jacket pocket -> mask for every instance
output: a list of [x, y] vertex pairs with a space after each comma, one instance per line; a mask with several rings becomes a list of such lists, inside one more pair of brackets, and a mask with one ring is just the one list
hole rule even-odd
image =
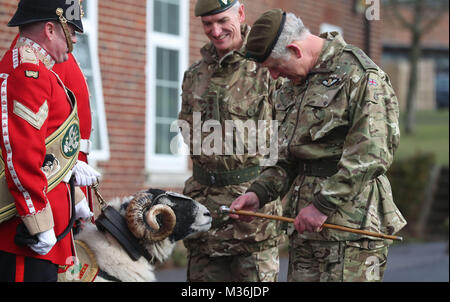
[[288, 98], [284, 95], [280, 95], [278, 98], [274, 98], [276, 99], [275, 106], [275, 118], [281, 123], [284, 121], [287, 115], [291, 110], [292, 107], [295, 106], [296, 100], [296, 98]]
[[312, 140], [316, 141], [326, 136], [333, 130], [339, 127], [348, 125], [347, 108], [348, 108], [345, 93], [342, 89], [344, 85], [342, 82], [340, 85], [332, 88], [322, 87], [318, 87], [318, 89], [308, 93], [305, 99], [304, 110], [303, 115], [307, 118], [302, 123], [310, 127], [309, 132]]
[[229, 113], [233, 116], [235, 116], [239, 119], [243, 118], [247, 119], [253, 117], [259, 113], [261, 103], [268, 97], [265, 95], [256, 95], [252, 96], [245, 96], [241, 99], [230, 99], [228, 107]]

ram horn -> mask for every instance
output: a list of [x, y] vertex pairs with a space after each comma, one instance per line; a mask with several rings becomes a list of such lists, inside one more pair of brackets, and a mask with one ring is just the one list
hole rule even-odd
[[[171, 234], [175, 226], [176, 222], [176, 217], [174, 212], [168, 205], [159, 204], [154, 206], [147, 212], [145, 221], [150, 228], [156, 232], [150, 232], [151, 240], [156, 241], [163, 240]], [[162, 220], [162, 225], [159, 225], [156, 218], [158, 214], [162, 216], [161, 222]]]
[[[128, 227], [135, 237], [147, 241], [159, 241], [167, 237], [172, 231], [176, 222], [176, 217], [172, 209], [165, 205], [156, 205], [152, 207], [152, 195], [144, 192], [139, 194], [132, 200], [130, 202], [127, 208], [126, 217]], [[162, 225], [158, 225], [156, 217], [158, 215], [162, 215]]]

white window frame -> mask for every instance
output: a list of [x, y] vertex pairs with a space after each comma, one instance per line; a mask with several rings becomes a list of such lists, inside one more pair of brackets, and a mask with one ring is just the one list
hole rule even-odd
[[[95, 93], [96, 106], [99, 124], [99, 130], [93, 123], [93, 131], [99, 132], [100, 140], [100, 149], [91, 150], [88, 159], [91, 164], [95, 165], [97, 161], [109, 161], [110, 155], [108, 133], [107, 129], [106, 118], [103, 94], [100, 68], [98, 50], [98, 0], [89, 0], [86, 10], [87, 10], [87, 17], [82, 18], [84, 33], [87, 35], [88, 39], [91, 57], [91, 66], [93, 74], [93, 79], [94, 87], [90, 91], [91, 93]], [[89, 101], [92, 102], [93, 98]]]
[[153, 31], [153, 22], [154, 0], [147, 0], [147, 76], [146, 80], [147, 92], [146, 131], [146, 169], [150, 174], [159, 173], [168, 174], [172, 173], [175, 174], [186, 173], [188, 169], [188, 157], [185, 155], [163, 155], [155, 153], [156, 139], [156, 86], [156, 50], [158, 47], [178, 51], [179, 55], [179, 72], [178, 76], [179, 84], [179, 104], [178, 111], [181, 110], [181, 88], [184, 72], [188, 68], [189, 50], [189, 1], [184, 0], [180, 0], [180, 31], [178, 36]]

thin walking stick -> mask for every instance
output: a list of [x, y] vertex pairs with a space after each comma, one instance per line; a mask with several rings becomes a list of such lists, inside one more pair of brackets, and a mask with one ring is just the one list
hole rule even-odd
[[[386, 239], [397, 240], [401, 241], [404, 239], [399, 236], [389, 235], [380, 233], [376, 233], [368, 231], [350, 228], [338, 225], [324, 223], [321, 228], [326, 228], [338, 230], [346, 232], [355, 233], [369, 236], [374, 237]], [[251, 216], [269, 219], [283, 221], [285, 222], [294, 223], [295, 219], [281, 216], [270, 215], [266, 214], [253, 212], [249, 211], [239, 210], [232, 210], [228, 207], [222, 205], [219, 210], [223, 213], [236, 214], [240, 215]]]

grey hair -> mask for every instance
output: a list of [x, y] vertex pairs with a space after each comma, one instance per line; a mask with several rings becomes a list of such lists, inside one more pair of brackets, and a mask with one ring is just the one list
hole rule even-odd
[[234, 13], [238, 14], [239, 10], [239, 9], [241, 5], [239, 1], [235, 1], [237, 2], [230, 8], [231, 11], [232, 9]]
[[274, 59], [281, 59], [279, 58], [289, 59], [291, 54], [290, 53], [286, 46], [290, 44], [291, 42], [304, 40], [310, 32], [308, 28], [305, 27], [301, 19], [296, 16], [292, 13], [287, 13], [286, 17], [286, 21], [284, 27], [280, 36], [270, 56]]

